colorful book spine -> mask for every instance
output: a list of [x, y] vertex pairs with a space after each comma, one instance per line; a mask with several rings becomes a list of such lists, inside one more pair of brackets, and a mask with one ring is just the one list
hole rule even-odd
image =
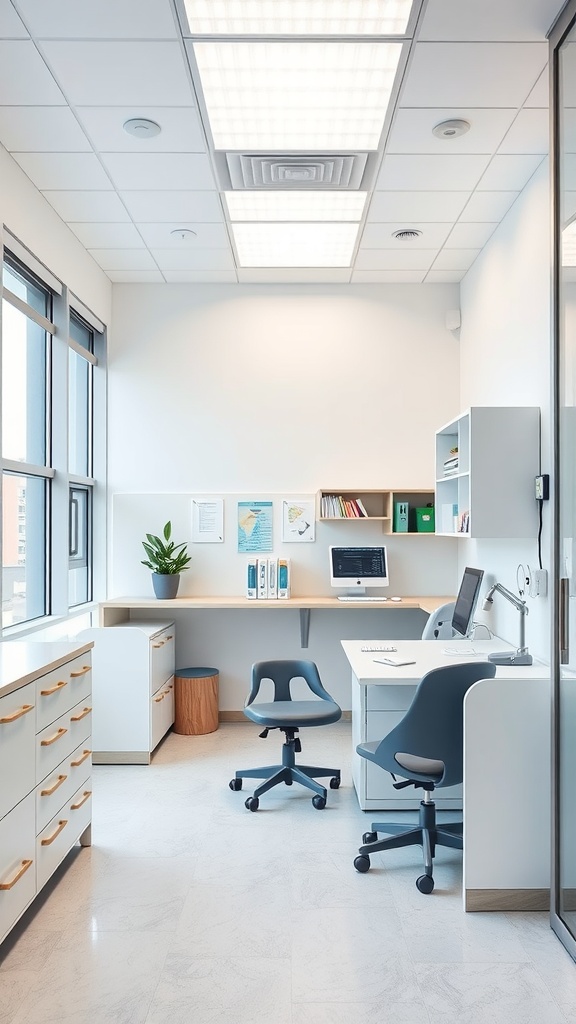
[[291, 583], [290, 576], [290, 559], [286, 558], [278, 558], [278, 565], [277, 575], [278, 583], [278, 599], [288, 599], [290, 596], [290, 587]]
[[258, 594], [257, 585], [257, 558], [249, 558], [247, 564], [246, 589], [246, 597], [249, 599], [257, 599]]

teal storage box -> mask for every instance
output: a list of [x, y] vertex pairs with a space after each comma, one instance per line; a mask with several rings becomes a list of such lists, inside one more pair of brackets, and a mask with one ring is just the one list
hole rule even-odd
[[408, 526], [409, 506], [408, 502], [394, 502], [393, 532], [398, 533], [408, 532]]
[[423, 508], [416, 508], [416, 528], [417, 532], [435, 532], [435, 512], [434, 507], [425, 507]]

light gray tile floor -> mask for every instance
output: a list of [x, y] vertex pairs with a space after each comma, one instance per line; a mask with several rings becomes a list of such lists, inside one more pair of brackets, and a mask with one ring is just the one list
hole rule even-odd
[[576, 966], [550, 930], [547, 914], [463, 914], [461, 899], [461, 853], [439, 849], [435, 871], [436, 889], [430, 897], [420, 894], [413, 883], [422, 870], [419, 847], [374, 856], [371, 871], [361, 876], [353, 867], [354, 856], [373, 815], [359, 811], [349, 772], [351, 740], [349, 723], [304, 732], [301, 761], [342, 765], [342, 788], [329, 792], [327, 809], [317, 812], [302, 787], [281, 787], [264, 796], [257, 814], [244, 809], [249, 786], [235, 794], [227, 786], [236, 769], [276, 761], [282, 739], [276, 731], [261, 741], [252, 725], [226, 724], [207, 737], [168, 736], [149, 766], [97, 766], [94, 770], [93, 848], [75, 850], [0, 949], [0, 1024], [507, 1024], [565, 1024], [576, 1020]]

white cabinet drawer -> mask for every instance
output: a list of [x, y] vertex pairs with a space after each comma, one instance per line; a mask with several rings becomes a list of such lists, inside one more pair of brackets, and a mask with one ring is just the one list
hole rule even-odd
[[368, 711], [403, 711], [407, 710], [416, 691], [416, 686], [406, 685], [368, 685], [366, 688], [366, 706]]
[[67, 663], [37, 680], [36, 684], [37, 732], [43, 729], [81, 701], [87, 699], [91, 689], [91, 664], [89, 655], [85, 655]]
[[39, 784], [59, 765], [62, 760], [80, 745], [82, 741], [91, 735], [91, 729], [92, 709], [90, 704], [81, 702], [38, 734], [36, 742], [36, 780]]
[[38, 836], [36, 840], [37, 870], [37, 883], [39, 890], [48, 880], [90, 822], [91, 814], [91, 785], [78, 789], [66, 802]]
[[0, 942], [36, 895], [35, 813], [34, 795], [30, 794], [0, 821]]
[[36, 780], [35, 771], [35, 684], [32, 682], [5, 696], [0, 699], [0, 818], [4, 817], [15, 805], [34, 788]]
[[159, 687], [173, 676], [175, 668], [175, 632], [174, 627], [170, 626], [150, 639], [150, 653], [149, 658], [150, 670], [149, 674], [150, 682], [150, 693], [155, 694]]
[[151, 699], [150, 726], [150, 750], [154, 749], [171, 726], [174, 720], [174, 696], [173, 677], [170, 681], [161, 686]]
[[65, 758], [60, 765], [43, 780], [36, 788], [36, 833], [41, 832], [66, 801], [70, 800], [79, 787], [88, 781], [91, 775], [91, 751], [82, 744], [79, 748]]

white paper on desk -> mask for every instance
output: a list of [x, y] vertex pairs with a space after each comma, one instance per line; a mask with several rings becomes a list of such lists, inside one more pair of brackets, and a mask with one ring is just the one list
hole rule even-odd
[[196, 543], [222, 543], [224, 539], [223, 516], [223, 498], [215, 498], [211, 499], [192, 499], [192, 541]]

